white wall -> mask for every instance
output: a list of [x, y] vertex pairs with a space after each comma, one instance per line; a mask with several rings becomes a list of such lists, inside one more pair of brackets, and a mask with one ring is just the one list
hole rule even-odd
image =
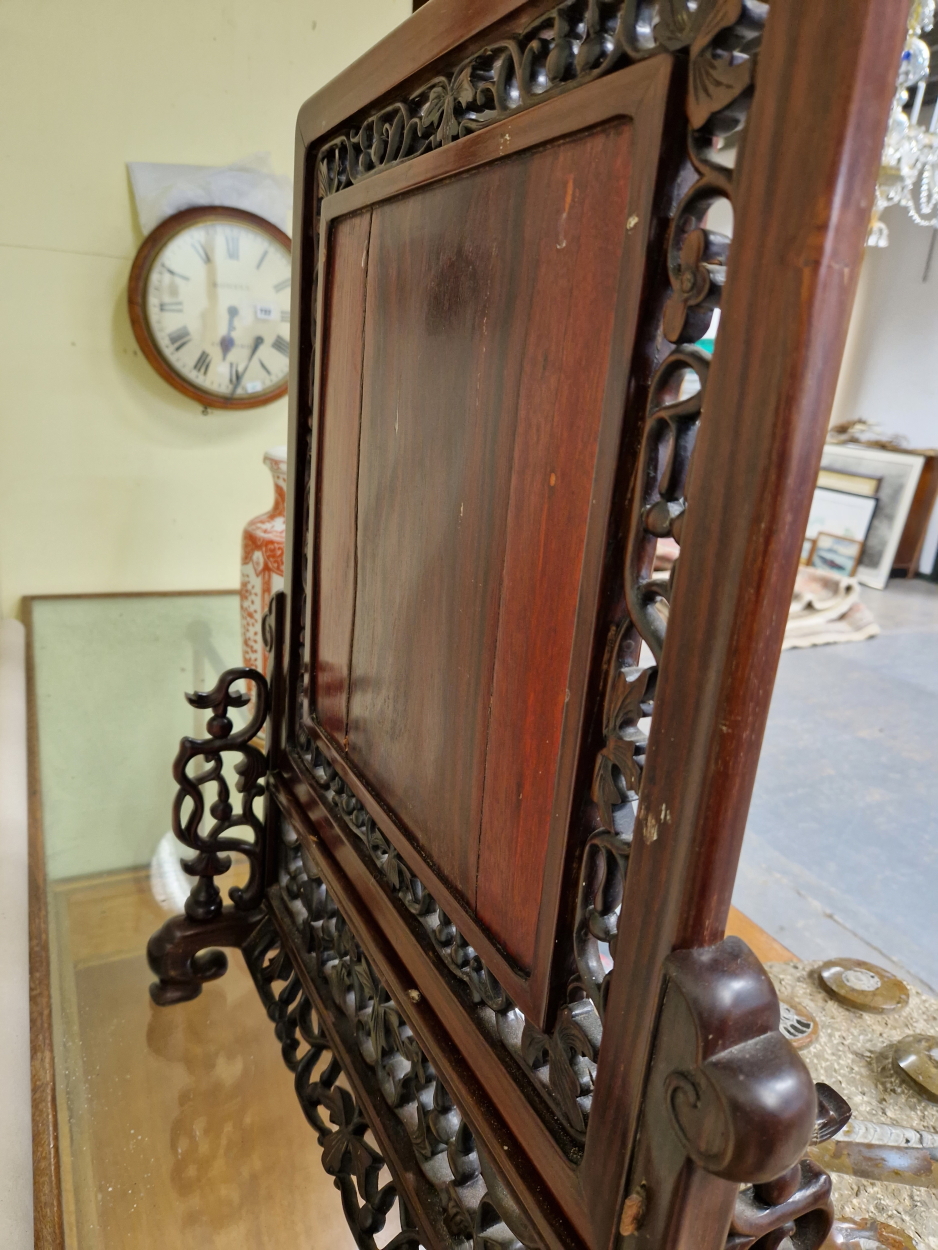
[[[891, 234], [888, 249], [867, 248], [832, 416], [832, 424], [861, 417], [878, 424], [887, 436], [896, 433], [906, 436], [910, 448], [938, 448], [938, 240], [928, 282], [922, 281], [932, 232], [915, 224], [903, 209], [890, 209], [884, 218]], [[938, 509], [933, 515], [920, 565], [923, 571], [931, 570], [938, 545]]]
[[237, 587], [240, 532], [247, 518], [269, 507], [272, 484], [260, 460], [266, 446], [285, 442], [286, 401], [244, 413], [202, 415], [200, 407], [163, 383], [139, 353], [126, 316], [126, 279], [141, 236], [132, 206], [126, 160], [222, 165], [258, 150], [270, 150], [277, 172], [292, 174], [294, 120], [301, 102], [409, 14], [409, 0], [159, 0], [5, 0], [0, 8], [0, 342], [0, 612], [13, 613], [22, 594]]

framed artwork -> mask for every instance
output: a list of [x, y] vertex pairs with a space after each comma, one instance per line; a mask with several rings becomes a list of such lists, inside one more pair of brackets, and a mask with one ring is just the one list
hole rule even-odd
[[874, 497], [878, 495], [881, 479], [863, 475], [843, 473], [822, 468], [818, 473], [817, 486], [850, 493], [857, 495]]
[[864, 544], [858, 540], [821, 532], [814, 538], [810, 561], [811, 567], [849, 577], [855, 573], [860, 560]]
[[814, 545], [814, 538], [804, 537], [800, 560], [800, 564], [805, 565], [809, 565]]
[[[821, 464], [822, 471], [880, 479], [876, 500], [865, 500], [875, 504], [856, 574], [860, 582], [873, 588], [884, 589], [888, 581], [896, 553], [925, 461], [925, 456], [914, 452], [891, 451], [851, 444], [839, 445], [827, 444], [824, 449]], [[860, 537], [860, 534], [847, 534], [836, 526], [819, 524], [814, 536], [822, 530], [846, 537]]]
[[862, 544], [867, 537], [878, 503], [877, 498], [819, 486], [815, 490], [805, 538], [814, 538], [822, 532], [856, 540]]

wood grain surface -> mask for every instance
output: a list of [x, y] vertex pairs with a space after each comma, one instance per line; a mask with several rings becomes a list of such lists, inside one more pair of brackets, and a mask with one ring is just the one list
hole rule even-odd
[[737, 936], [743, 940], [763, 964], [771, 962], [789, 962], [797, 960], [798, 956], [792, 952], [763, 929], [758, 924], [736, 908], [731, 905], [725, 931], [727, 936]]
[[322, 725], [342, 745], [347, 732], [351, 643], [355, 606], [355, 579], [357, 564], [358, 457], [359, 453], [365, 302], [371, 220], [371, 210], [341, 218], [333, 227], [326, 311], [327, 326], [321, 380], [323, 409], [319, 493], [317, 588], [319, 592], [315, 702]]
[[787, 615], [837, 376], [857, 281], [893, 78], [904, 31], [891, 0], [832, 0], [820, 7], [807, 0], [778, 0], [770, 7], [735, 205], [735, 228], [721, 323], [688, 490], [688, 508], [645, 772], [639, 821], [628, 873], [605, 1027], [615, 1039], [615, 1057], [599, 1066], [583, 1179], [604, 1229], [598, 1240], [611, 1245], [614, 1232], [605, 1194], [623, 1189], [640, 1104], [661, 970], [669, 952], [714, 943], [724, 931]]
[[[348, 735], [350, 757], [401, 818], [428, 855], [520, 964], [531, 966], [574, 624], [628, 197], [630, 153], [626, 127], [618, 123], [579, 139], [513, 158], [375, 209], [369, 260], [358, 516], [358, 575]], [[551, 296], [560, 288], [573, 296], [559, 305]]]
[[[653, 186], [671, 67], [662, 57], [522, 115], [325, 201], [318, 388], [317, 480], [331, 502], [318, 508], [309, 546], [314, 600], [309, 631], [317, 728], [330, 734], [334, 762], [374, 796], [375, 819], [417, 869], [498, 967], [517, 1000], [539, 1020], [544, 1011], [601, 574], [608, 502], [622, 467], [618, 459], [635, 321], [642, 286]], [[354, 443], [353, 381], [332, 412], [330, 370], [357, 335], [338, 323], [336, 311], [367, 269], [357, 481], [333, 448]], [[342, 252], [342, 275], [334, 255], [347, 215], [372, 209], [368, 250]], [[343, 629], [350, 632], [351, 677], [335, 676]], [[327, 686], [348, 693], [348, 720], [343, 729]], [[352, 497], [359, 537], [353, 555], [346, 548]], [[329, 422], [345, 422], [345, 434], [329, 433]]]
[[34, 1250], [60, 1250], [64, 1243], [64, 1220], [60, 1162], [58, 1115], [54, 1065], [50, 953], [38, 730], [35, 693], [35, 657], [32, 643], [31, 600], [23, 600], [27, 642], [26, 664], [27, 694], [29, 954], [29, 977], [33, 1182]]

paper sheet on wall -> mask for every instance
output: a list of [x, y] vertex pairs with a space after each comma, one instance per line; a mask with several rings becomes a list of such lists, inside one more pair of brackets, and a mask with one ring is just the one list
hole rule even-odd
[[191, 207], [220, 206], [237, 208], [261, 216], [289, 234], [291, 230], [292, 184], [290, 178], [274, 173], [269, 153], [256, 153], [225, 167], [127, 162], [141, 227], [145, 236], [169, 216]]

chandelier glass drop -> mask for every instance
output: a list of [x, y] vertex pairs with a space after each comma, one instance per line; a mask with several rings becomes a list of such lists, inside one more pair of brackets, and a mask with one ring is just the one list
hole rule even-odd
[[[888, 229], [880, 217], [884, 209], [897, 204], [905, 207], [915, 222], [926, 227], [938, 227], [938, 101], [935, 105], [928, 128], [918, 123], [930, 65], [930, 49], [921, 37], [922, 32], [931, 30], [935, 19], [936, 0], [911, 0], [907, 38], [902, 55], [895, 94], [889, 119], [867, 242], [868, 246], [886, 247], [889, 241]], [[909, 111], [905, 107], [914, 88], [914, 93]]]

